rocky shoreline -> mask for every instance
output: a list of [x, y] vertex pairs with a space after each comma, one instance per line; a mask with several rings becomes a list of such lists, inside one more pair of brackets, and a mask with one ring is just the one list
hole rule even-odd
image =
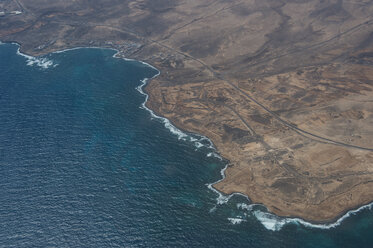
[[348, 211], [373, 201], [373, 155], [372, 122], [373, 62], [372, 29], [373, 21], [369, 15], [373, 9], [373, 4], [365, 2], [361, 5], [322, 3], [315, 1], [277, 3], [269, 1], [264, 4], [234, 1], [211, 4], [201, 0], [194, 3], [187, 3], [176, 1], [152, 5], [150, 1], [133, 1], [129, 3], [116, 3], [106, 2], [100, 7], [72, 1], [59, 2], [47, 7], [37, 1], [32, 5], [18, 1], [23, 10], [21, 14], [1, 17], [0, 40], [20, 42], [25, 53], [35, 55], [46, 54], [53, 51], [82, 46], [110, 47], [121, 51], [118, 55], [148, 62], [163, 72], [145, 88], [150, 97], [147, 106], [182, 129], [204, 135], [210, 139], [224, 158], [230, 161], [224, 180], [213, 186], [224, 194], [241, 193], [246, 195], [255, 203], [261, 203], [278, 216], [295, 216], [314, 223], [331, 222]]

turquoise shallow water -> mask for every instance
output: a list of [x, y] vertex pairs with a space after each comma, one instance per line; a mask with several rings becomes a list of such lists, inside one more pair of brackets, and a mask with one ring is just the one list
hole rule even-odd
[[254, 215], [254, 211], [246, 209], [242, 203], [248, 203], [243, 196], [234, 196], [225, 204], [218, 206], [216, 202], [217, 194], [207, 188], [207, 184], [220, 179], [220, 170], [226, 165], [217, 158], [206, 156], [214, 150], [205, 147], [197, 148], [195, 142], [180, 139], [169, 131], [159, 119], [151, 118], [150, 113], [140, 107], [146, 97], [136, 90], [142, 79], [153, 76], [158, 72], [144, 64], [113, 58], [114, 51], [99, 49], [81, 49], [47, 55], [44, 61], [37, 61], [17, 54], [18, 45], [2, 44], [0, 51], [0, 247], [259, 247], [373, 247], [373, 210], [366, 209], [348, 218], [335, 228], [324, 230], [292, 223], [285, 225], [278, 231], [268, 230]]

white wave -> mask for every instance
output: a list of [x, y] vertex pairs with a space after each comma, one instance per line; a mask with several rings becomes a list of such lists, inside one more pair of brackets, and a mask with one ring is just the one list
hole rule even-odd
[[226, 166], [220, 171], [222, 178], [219, 180], [213, 183], [207, 184], [207, 187], [211, 190], [218, 194], [218, 196], [216, 199], [217, 204], [219, 205], [226, 204], [229, 200], [229, 199], [235, 195], [239, 195], [244, 197], [248, 200], [250, 199], [245, 195], [241, 193], [233, 193], [229, 195], [225, 195], [223, 194], [219, 191], [214, 188], [213, 185], [216, 184], [225, 179], [225, 171], [228, 167], [228, 164], [226, 164]]
[[[149, 96], [143, 91], [143, 87], [146, 85], [149, 78], [146, 78], [141, 81], [143, 83], [137, 87], [136, 86], [136, 90], [145, 96], [145, 101], [141, 104], [141, 108], [145, 109], [146, 110], [150, 113], [153, 118], [161, 120], [164, 124], [164, 125], [171, 133], [175, 134], [178, 138], [178, 139], [185, 140], [188, 136], [188, 135], [177, 128], [167, 119], [156, 115], [152, 110], [146, 107], [146, 103], [148, 99]], [[152, 79], [159, 75], [160, 74], [159, 70], [158, 73], [151, 78], [149, 79]]]
[[28, 66], [33, 66], [35, 65], [44, 69], [47, 69], [51, 67], [55, 67], [59, 64], [56, 64], [51, 60], [47, 58], [43, 57], [34, 57], [20, 52], [20, 46], [18, 43], [17, 46], [18, 44], [17, 55], [19, 55], [26, 58], [27, 59], [26, 61]]
[[224, 195], [219, 191], [214, 188], [213, 185], [225, 179], [225, 173], [224, 173], [228, 166], [228, 164], [226, 164], [226, 165], [220, 172], [222, 176], [222, 178], [214, 183], [207, 184], [207, 187], [211, 190], [218, 194], [218, 197], [216, 199], [217, 204], [220, 205], [227, 203], [229, 200], [234, 194], [228, 195], [229, 196]]
[[255, 205], [256, 204], [254, 204], [238, 203], [237, 206], [238, 209], [242, 209], [251, 211]]
[[[278, 231], [284, 226], [291, 223], [299, 225], [300, 224], [306, 227], [312, 228], [325, 229], [329, 229], [334, 228], [338, 226], [347, 218], [352, 215], [354, 215], [361, 211], [365, 209], [373, 209], [373, 202], [362, 206], [357, 209], [349, 211], [337, 220], [336, 222], [327, 224], [314, 224], [306, 221], [300, 218], [292, 218], [280, 217], [275, 215], [271, 213], [258, 210], [253, 211], [254, 206], [264, 206], [260, 204], [249, 204], [241, 203], [237, 205], [238, 208], [245, 209], [252, 213], [263, 225], [267, 230]], [[216, 201], [218, 205], [226, 204], [234, 195], [239, 195], [245, 197], [249, 201], [248, 196], [240, 193], [233, 193], [229, 195], [224, 195], [219, 191], [214, 188], [213, 185], [225, 179], [225, 171], [228, 167], [228, 163], [220, 172], [223, 177], [217, 181], [213, 183], [207, 184], [208, 188], [218, 194]]]
[[208, 154], [207, 152], [207, 157], [213, 157], [217, 158], [222, 161], [223, 160], [221, 156], [215, 152], [209, 152]]
[[[205, 136], [197, 134], [194, 134], [193, 136], [182, 131], [176, 127], [166, 118], [157, 115], [150, 109], [146, 107], [146, 103], [148, 100], [149, 96], [145, 93], [143, 89], [146, 85], [148, 81], [160, 75], [160, 71], [158, 69], [151, 65], [145, 62], [126, 58], [123, 58], [124, 60], [129, 61], [134, 61], [139, 62], [145, 65], [150, 67], [155, 70], [159, 72], [151, 78], [146, 78], [142, 80], [142, 84], [137, 87], [136, 86], [136, 90], [146, 97], [145, 98], [145, 99], [141, 106], [141, 107], [149, 112], [153, 118], [160, 120], [163, 122], [165, 127], [173, 134], [177, 136], [179, 140], [189, 141], [193, 143], [196, 147], [198, 149], [204, 147], [208, 149], [212, 149], [216, 150], [211, 140], [209, 139]], [[201, 142], [205, 141], [209, 144], [207, 145], [206, 145]], [[194, 138], [197, 137], [199, 138]]]
[[216, 205], [210, 209], [209, 212], [210, 213], [211, 213], [215, 212], [217, 208]]
[[200, 148], [204, 146], [203, 144], [197, 141], [194, 143], [196, 148]]
[[44, 69], [47, 69], [51, 67], [52, 66], [54, 67], [58, 65], [56, 63], [55, 65], [53, 61], [46, 58], [29, 58], [27, 61], [27, 65], [31, 66], [36, 65]]
[[292, 220], [284, 219], [278, 217], [272, 214], [265, 212], [257, 210], [255, 211], [253, 211], [253, 215], [257, 218], [266, 229], [273, 231], [279, 231], [285, 224], [293, 222]]
[[258, 206], [261, 204], [253, 204], [239, 203], [236, 208], [247, 210], [253, 214], [261, 223], [266, 229], [273, 231], [279, 231], [284, 225], [291, 224], [302, 225], [306, 227], [322, 229], [329, 229], [334, 228], [338, 226], [347, 218], [352, 215], [354, 215], [364, 209], [372, 209], [373, 203], [368, 204], [361, 207], [357, 209], [349, 211], [335, 222], [328, 224], [314, 224], [306, 221], [300, 218], [292, 218], [280, 217], [268, 212], [263, 211], [259, 210], [254, 210], [254, 206]]
[[231, 223], [235, 225], [235, 224], [239, 224], [245, 221], [245, 219], [239, 218], [227, 218]]
[[[201, 135], [200, 135], [195, 134], [193, 135], [199, 138], [196, 138], [182, 131], [176, 127], [166, 118], [156, 115], [152, 110], [147, 107], [146, 106], [146, 102], [148, 101], [149, 95], [144, 92], [143, 87], [147, 84], [148, 80], [150, 80], [160, 75], [160, 71], [151, 65], [145, 62], [140, 61], [136, 61], [155, 69], [159, 72], [151, 78], [146, 78], [141, 81], [142, 82], [136, 89], [136, 90], [146, 97], [145, 98], [144, 102], [141, 104], [141, 108], [147, 110], [151, 115], [151, 117], [159, 120], [164, 123], [164, 126], [173, 134], [177, 136], [179, 140], [189, 141], [193, 143], [198, 148], [196, 149], [200, 148], [205, 147], [209, 149], [215, 149], [212, 142], [206, 137]], [[200, 143], [206, 140], [209, 144], [207, 145]], [[131, 61], [133, 61], [129, 59], [125, 60]]]
[[344, 220], [352, 215], [356, 215], [359, 212], [365, 209], [373, 210], [372, 209], [373, 205], [373, 201], [372, 203], [365, 205], [362, 206], [356, 209], [352, 210], [349, 211], [337, 220], [336, 222], [328, 224], [316, 224], [310, 223], [299, 218], [283, 218], [286, 219], [290, 222], [296, 222], [308, 227], [324, 229], [329, 229], [334, 228], [340, 225], [343, 221]]
[[200, 136], [199, 142], [200, 140], [200, 142], [205, 141], [209, 144], [208, 145], [206, 144], [207, 145], [204, 144], [205, 147], [209, 149], [216, 150], [216, 149], [213, 144], [211, 140], [205, 136], [198, 135]]
[[[77, 47], [69, 48], [61, 50], [59, 50], [51, 53], [53, 53], [57, 54], [64, 53], [70, 51], [72, 51], [80, 49], [105, 49], [112, 50], [116, 52], [112, 57], [115, 58], [122, 59], [126, 61], [134, 61], [142, 63], [141, 61], [137, 61], [132, 59], [125, 58], [119, 55], [121, 54], [119, 50], [114, 48], [109, 47], [105, 47], [87, 46], [79, 46]], [[150, 65], [147, 65], [155, 69], [157, 69]]]
[[[92, 47], [88, 46], [86, 47], [82, 46], [78, 46], [78, 47], [69, 48], [65, 49], [52, 52], [52, 53], [56, 54], [63, 53], [70, 51], [81, 49], [107, 49], [116, 51], [117, 53], [120, 52], [116, 49], [110, 48], [99, 47], [91, 46]], [[117, 54], [112, 55], [114, 56]]]

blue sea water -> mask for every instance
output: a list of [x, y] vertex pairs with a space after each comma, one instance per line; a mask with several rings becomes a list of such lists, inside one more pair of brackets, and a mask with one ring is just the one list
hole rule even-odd
[[167, 129], [162, 121], [153, 117], [141, 106], [146, 97], [135, 90], [144, 78], [150, 78], [158, 73], [155, 69], [138, 62], [112, 58], [116, 51], [101, 49], [80, 49], [47, 55], [42, 62], [17, 54], [18, 45], [12, 44], [1, 44], [0, 50], [0, 247], [326, 247], [373, 247], [373, 211], [368, 208], [344, 220], [341, 225], [330, 229], [314, 228], [297, 223], [286, 224], [276, 231], [270, 230], [255, 216], [260, 206], [250, 210], [244, 207], [249, 203], [243, 196], [234, 196], [225, 204], [217, 204], [217, 194], [209, 189], [206, 185], [220, 179], [225, 163], [217, 158], [206, 155], [214, 150], [206, 147], [197, 148], [195, 142], [179, 139]]

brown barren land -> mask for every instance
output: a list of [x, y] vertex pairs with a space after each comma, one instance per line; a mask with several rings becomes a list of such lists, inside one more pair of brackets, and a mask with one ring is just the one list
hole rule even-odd
[[312, 222], [331, 222], [349, 210], [373, 202], [373, 2], [369, 0], [241, 0], [138, 0], [128, 1], [102, 0], [98, 1], [76, 0], [45, 1], [4, 0], [0, 2], [0, 41], [19, 41], [23, 52], [34, 55], [42, 55], [53, 51], [80, 46], [99, 46], [119, 49], [121, 56], [147, 61], [163, 72], [147, 86], [146, 90], [150, 97], [147, 105], [157, 113], [169, 119], [177, 126], [185, 130], [205, 135], [211, 139], [223, 157], [230, 161], [225, 179], [213, 186], [227, 195], [236, 192], [244, 193], [255, 203], [262, 203], [272, 212], [281, 216], [296, 216]]

